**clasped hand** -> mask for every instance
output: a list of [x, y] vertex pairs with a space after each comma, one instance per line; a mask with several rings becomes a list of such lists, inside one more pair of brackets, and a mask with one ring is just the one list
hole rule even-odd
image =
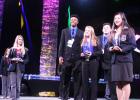
[[122, 52], [122, 49], [118, 46], [114, 46], [112, 49], [112, 51], [117, 51]]
[[12, 58], [11, 61], [19, 62], [23, 62], [24, 61], [20, 58]]
[[93, 54], [91, 52], [87, 51], [83, 53], [81, 53], [81, 56], [84, 56], [89, 57]]
[[61, 66], [64, 62], [64, 61], [63, 57], [59, 57], [59, 63]]

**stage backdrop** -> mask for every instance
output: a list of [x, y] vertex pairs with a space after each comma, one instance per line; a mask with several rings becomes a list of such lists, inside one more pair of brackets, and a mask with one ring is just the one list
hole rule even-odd
[[58, 21], [59, 5], [59, 0], [44, 0], [43, 3], [43, 8], [42, 25], [42, 43], [40, 59], [40, 75], [50, 76], [54, 76], [56, 71], [56, 64], [57, 48], [57, 33]]

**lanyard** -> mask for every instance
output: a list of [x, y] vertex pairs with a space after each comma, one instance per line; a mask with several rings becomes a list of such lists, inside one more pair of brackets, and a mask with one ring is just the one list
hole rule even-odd
[[108, 41], [107, 37], [105, 36], [104, 35], [102, 40], [103, 48], [104, 48]]

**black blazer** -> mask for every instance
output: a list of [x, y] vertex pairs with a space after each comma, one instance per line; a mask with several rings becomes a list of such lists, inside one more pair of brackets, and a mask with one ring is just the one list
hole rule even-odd
[[122, 33], [120, 37], [120, 46], [119, 46], [122, 50], [122, 52], [111, 52], [113, 53], [112, 58], [112, 63], [118, 62], [122, 63], [121, 62], [123, 63], [128, 62], [133, 62], [132, 51], [136, 48], [136, 44], [134, 31], [133, 31], [130, 29], [124, 29], [126, 30], [122, 31]]
[[100, 41], [99, 42], [101, 49], [103, 49], [103, 47], [104, 47], [102, 42], [103, 40], [103, 35], [102, 35], [98, 36], [98, 37]]
[[[107, 70], [111, 68], [111, 62], [112, 54], [109, 50], [109, 46], [110, 46], [108, 41], [106, 45], [105, 46], [102, 42], [103, 40], [103, 36], [102, 34], [99, 38], [100, 40], [100, 44], [102, 49], [104, 49], [104, 54], [102, 54], [100, 60], [101, 58], [102, 68], [106, 70]], [[104, 45], [104, 46], [103, 47], [103, 45]]]
[[4, 55], [1, 59], [0, 70], [0, 74], [3, 75], [7, 76], [8, 75], [8, 71], [7, 70], [9, 66], [9, 59], [4, 57]]
[[65, 58], [64, 59], [64, 61], [73, 62], [74, 60], [74, 62], [80, 59], [81, 47], [81, 42], [83, 35], [83, 31], [82, 31], [79, 29], [77, 29], [77, 31], [76, 35], [74, 39], [74, 43], [73, 43], [72, 47], [68, 47], [67, 44], [68, 40], [72, 39], [71, 36], [71, 32], [70, 28], [65, 28], [67, 29], [63, 29], [61, 34], [61, 38], [59, 48], [59, 52], [58, 56], [61, 57]]
[[[10, 64], [8, 70], [10, 72], [15, 72], [16, 71], [16, 67], [19, 66], [21, 72], [23, 73], [25, 70], [25, 64], [27, 64], [29, 60], [28, 51], [27, 47], [26, 49], [25, 47], [25, 55], [22, 57], [20, 58], [24, 61], [23, 62], [19, 62], [17, 63], [14, 61], [10, 61]], [[16, 58], [16, 53], [15, 49], [11, 48], [10, 50], [9, 59]]]
[[[98, 42], [97, 46], [93, 46], [93, 52], [89, 59], [90, 60], [94, 60], [92, 59], [99, 60], [102, 53], [100, 42], [99, 38], [98, 40]], [[85, 61], [86, 57], [81, 57], [81, 59]], [[81, 51], [82, 53], [82, 49], [81, 47]]]

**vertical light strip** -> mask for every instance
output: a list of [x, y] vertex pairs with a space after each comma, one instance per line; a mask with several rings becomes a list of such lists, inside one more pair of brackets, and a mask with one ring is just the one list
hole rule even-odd
[[0, 39], [1, 37], [2, 25], [3, 13], [4, 9], [3, 11], [4, 3], [5, 0], [0, 0]]
[[70, 4], [68, 7], [68, 27], [72, 26], [71, 25], [70, 18], [71, 15], [70, 14]]
[[59, 0], [43, 0], [43, 8], [42, 25], [42, 43], [40, 59], [40, 75], [50, 76], [54, 76], [56, 71], [56, 64], [57, 48], [57, 34], [58, 22], [59, 6]]

